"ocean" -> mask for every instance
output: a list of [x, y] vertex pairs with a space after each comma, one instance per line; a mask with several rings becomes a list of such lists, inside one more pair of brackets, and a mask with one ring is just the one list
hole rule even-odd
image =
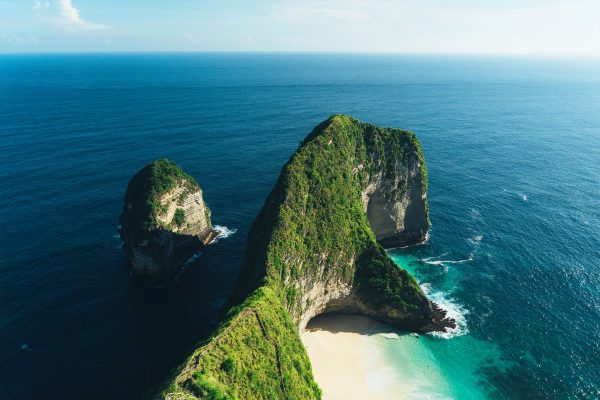
[[[397, 373], [419, 383], [409, 398], [504, 399], [595, 399], [600, 395], [600, 60], [447, 56], [331, 54], [166, 53], [160, 54], [0, 55], [0, 199], [0, 399], [138, 398], [156, 388], [214, 326], [242, 264], [247, 232], [286, 161], [313, 127], [333, 113], [347, 113], [370, 123], [412, 130], [420, 137], [429, 169], [431, 233], [425, 244], [389, 252], [398, 264], [412, 272], [429, 295], [448, 309], [459, 323], [456, 330], [444, 335], [405, 336], [377, 341]], [[228, 228], [228, 233], [192, 262], [176, 285], [154, 291], [133, 281], [118, 234], [118, 219], [128, 181], [137, 170], [161, 156], [175, 161], [200, 182], [215, 224]]]

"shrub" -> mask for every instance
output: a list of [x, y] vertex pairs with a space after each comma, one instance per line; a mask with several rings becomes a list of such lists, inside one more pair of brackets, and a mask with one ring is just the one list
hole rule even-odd
[[185, 211], [181, 208], [177, 208], [175, 212], [173, 220], [175, 224], [179, 227], [181, 227], [185, 222]]

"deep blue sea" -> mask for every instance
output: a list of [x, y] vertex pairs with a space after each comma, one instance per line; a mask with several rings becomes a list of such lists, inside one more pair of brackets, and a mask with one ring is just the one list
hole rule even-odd
[[[93, 54], [87, 55], [1, 55], [0, 62], [0, 399], [78, 399], [137, 398], [160, 383], [212, 329], [242, 264], [247, 232], [277, 177], [281, 168], [311, 128], [333, 113], [346, 113], [372, 123], [414, 130], [422, 141], [430, 176], [431, 236], [426, 244], [390, 253], [398, 263], [414, 273], [431, 296], [450, 307], [460, 321], [460, 331], [448, 337], [425, 337], [422, 342], [450, 387], [440, 397], [508, 399], [599, 399], [600, 393], [600, 61], [543, 59], [378, 55], [242, 54]], [[199, 181], [216, 223], [237, 232], [209, 247], [188, 269], [177, 286], [156, 291], [134, 283], [118, 235], [118, 221], [128, 180], [139, 168], [162, 156], [175, 161]], [[388, 351], [403, 356], [401, 347]]]

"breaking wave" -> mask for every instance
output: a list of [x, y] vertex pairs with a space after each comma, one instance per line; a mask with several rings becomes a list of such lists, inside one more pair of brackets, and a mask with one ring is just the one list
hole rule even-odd
[[228, 238], [237, 232], [237, 229], [231, 228], [231, 229], [225, 226], [217, 225], [213, 227], [217, 232], [218, 230], [218, 234], [213, 241], [213, 243], [215, 243], [222, 239]]
[[468, 311], [446, 292], [432, 290], [431, 285], [427, 283], [421, 285], [422, 290], [429, 299], [435, 303], [447, 313], [447, 317], [454, 319], [456, 326], [455, 328], [451, 329], [446, 328], [446, 332], [431, 332], [430, 335], [441, 338], [446, 339], [465, 335], [469, 333], [466, 318]]
[[469, 253], [467, 258], [456, 260], [452, 260], [438, 259], [448, 255], [448, 253], [444, 253], [438, 256], [430, 257], [420, 260], [424, 263], [431, 265], [439, 265], [444, 266], [447, 264], [460, 264], [468, 262], [473, 261], [475, 254], [475, 250]]
[[483, 239], [483, 235], [477, 234], [472, 237], [466, 240], [473, 246], [473, 250], [470, 252], [466, 258], [455, 260], [457, 259], [442, 259], [450, 253], [446, 252], [438, 256], [434, 256], [421, 259], [423, 263], [431, 265], [438, 265], [445, 266], [448, 264], [460, 264], [469, 262], [473, 261], [478, 249], [480, 244]]
[[400, 338], [400, 335], [396, 334], [398, 333], [389, 332], [387, 333], [381, 333], [380, 336], [386, 339], [395, 340]]
[[483, 240], [483, 235], [479, 234], [477, 234], [467, 240], [471, 243], [477, 245]]

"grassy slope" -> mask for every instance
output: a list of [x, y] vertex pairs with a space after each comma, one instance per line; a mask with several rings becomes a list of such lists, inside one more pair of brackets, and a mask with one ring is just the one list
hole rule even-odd
[[226, 320], [222, 323], [216, 334], [194, 353], [166, 390], [162, 393], [161, 397], [181, 399], [195, 398], [220, 400], [231, 399], [313, 399], [320, 398], [320, 391], [312, 377], [310, 363], [295, 326], [279, 300], [269, 288], [264, 287], [257, 290], [240, 305], [231, 309]]
[[[337, 115], [320, 124], [307, 138], [285, 167], [249, 234], [245, 266], [237, 292], [241, 304], [231, 309], [215, 335], [196, 351], [178, 372], [161, 397], [171, 398], [244, 399], [320, 399], [320, 392], [312, 377], [310, 363], [295, 327], [306, 304], [301, 303], [297, 281], [312, 282], [318, 263], [326, 263], [328, 276], [354, 285], [365, 302], [375, 307], [387, 306], [402, 310], [414, 310], [427, 301], [413, 277], [397, 267], [376, 242], [361, 204], [361, 189], [367, 184], [368, 176], [376, 171], [394, 175], [396, 161], [407, 163], [410, 157], [418, 157], [424, 170], [425, 166], [419, 143], [413, 133], [392, 129], [383, 129], [362, 123], [347, 116]], [[422, 174], [426, 181], [426, 169]]]

